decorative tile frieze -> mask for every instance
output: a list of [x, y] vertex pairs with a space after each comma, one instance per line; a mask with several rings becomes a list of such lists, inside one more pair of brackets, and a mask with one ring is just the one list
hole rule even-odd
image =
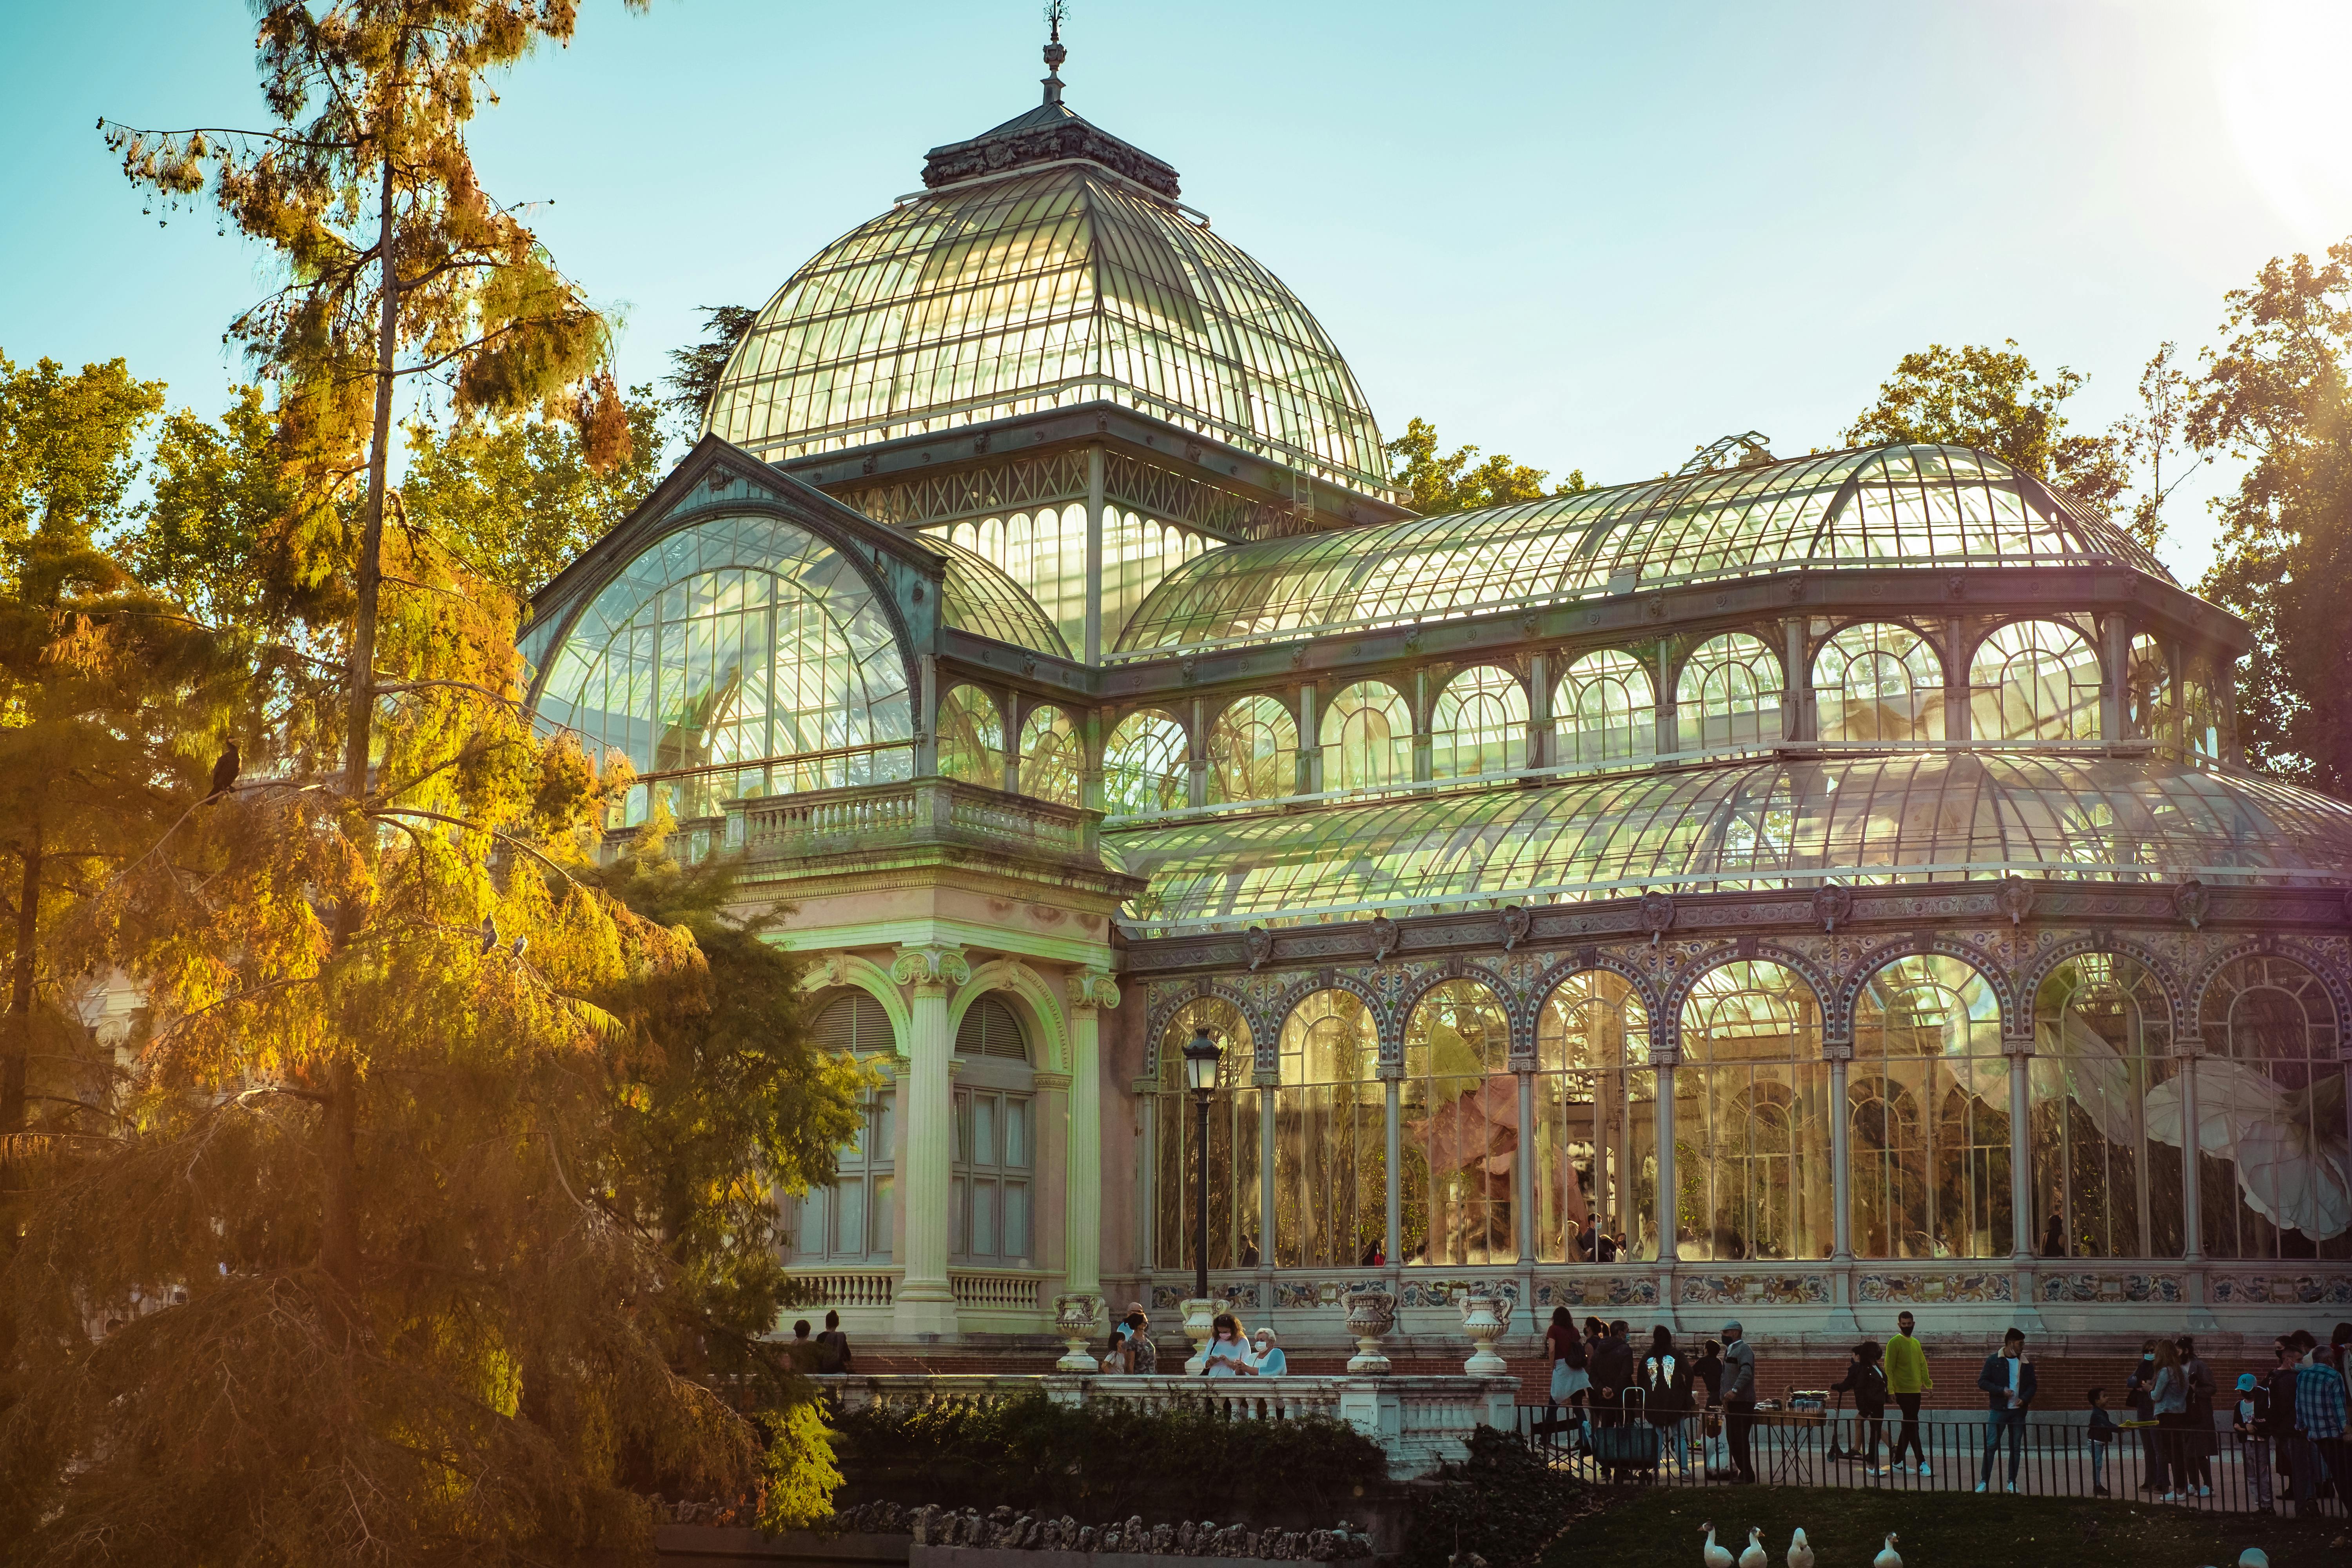
[[2322, 1275], [2229, 1274], [2209, 1275], [2205, 1285], [2209, 1304], [2240, 1306], [2266, 1305], [2352, 1305], [2352, 1272]]
[[1655, 1276], [1615, 1276], [1602, 1277], [1570, 1277], [1538, 1279], [1534, 1300], [1537, 1310], [1546, 1311], [1556, 1307], [1654, 1307], [1659, 1301]]
[[2013, 1279], [2009, 1273], [1989, 1271], [1967, 1274], [1868, 1272], [1854, 1276], [1855, 1299], [1864, 1303], [1913, 1305], [2008, 1302], [2014, 1300]]
[[1792, 1273], [1678, 1276], [1678, 1300], [1681, 1305], [1763, 1306], [1826, 1304], [1831, 1299], [1831, 1279], [1827, 1274]]
[[2040, 1280], [2040, 1299], [2046, 1302], [2118, 1302], [2177, 1304], [2187, 1300], [2185, 1280], [2179, 1275], [2128, 1272], [2106, 1273], [2043, 1274]]

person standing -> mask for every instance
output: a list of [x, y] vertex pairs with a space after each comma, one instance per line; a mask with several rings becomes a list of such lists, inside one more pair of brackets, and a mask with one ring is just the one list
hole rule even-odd
[[2110, 1495], [2105, 1481], [2106, 1462], [2110, 1447], [2119, 1429], [2107, 1411], [2105, 1388], [2095, 1386], [2087, 1391], [2090, 1411], [2086, 1433], [2086, 1439], [2091, 1463], [2095, 1496], [2105, 1497]]
[[2158, 1423], [2158, 1465], [2162, 1485], [2161, 1501], [2178, 1501], [2187, 1490], [2187, 1467], [2183, 1447], [2187, 1424], [2188, 1383], [2180, 1368], [2177, 1342], [2161, 1339], [2155, 1346], [2156, 1375], [2149, 1388], [2151, 1406]]
[[2294, 1497], [2294, 1478], [2297, 1471], [2299, 1444], [2294, 1430], [2295, 1387], [2299, 1373], [2297, 1351], [2288, 1337], [2283, 1335], [2273, 1342], [2273, 1365], [2265, 1381], [2269, 1417], [2267, 1431], [2273, 1452], [2273, 1473], [2287, 1479], [2276, 1500], [2291, 1503]]
[[1986, 1445], [1976, 1492], [1988, 1492], [1997, 1453], [2005, 1434], [2008, 1440], [2007, 1492], [2015, 1493], [2020, 1473], [2026, 1416], [2037, 1391], [2034, 1364], [2024, 1355], [2024, 1335], [2013, 1327], [2005, 1333], [2000, 1353], [1987, 1356], [1977, 1384], [1988, 1396]]
[[2241, 1447], [2244, 1481], [2251, 1509], [2266, 1513], [2272, 1511], [2269, 1392], [2252, 1373], [2244, 1373], [2237, 1381], [2237, 1396], [2233, 1409], [2232, 1429]]
[[2212, 1489], [2210, 1460], [2215, 1445], [2214, 1406], [2215, 1383], [2209, 1367], [2197, 1356], [2192, 1338], [2183, 1335], [2177, 1342], [2187, 1393], [2182, 1456], [2187, 1468], [2181, 1478], [2181, 1493], [2185, 1500], [2193, 1487], [2198, 1497], [2210, 1497]]
[[1702, 1353], [1694, 1363], [1693, 1371], [1696, 1385], [1704, 1385], [1704, 1405], [1699, 1419], [1703, 1468], [1709, 1474], [1721, 1470], [1725, 1460], [1721, 1396], [1724, 1371], [1721, 1342], [1710, 1338], [1704, 1342]]
[[1276, 1333], [1270, 1328], [1261, 1328], [1255, 1336], [1255, 1366], [1257, 1376], [1278, 1377], [1286, 1375], [1286, 1354], [1278, 1345]]
[[1545, 1353], [1551, 1365], [1545, 1415], [1546, 1424], [1555, 1421], [1555, 1409], [1565, 1406], [1570, 1411], [1570, 1426], [1577, 1426], [1584, 1394], [1591, 1384], [1583, 1342], [1566, 1307], [1556, 1307], [1544, 1338]]
[[1157, 1348], [1149, 1332], [1148, 1315], [1139, 1307], [1132, 1310], [1125, 1321], [1128, 1332], [1122, 1342], [1125, 1372], [1132, 1375], [1157, 1375]]
[[824, 1329], [814, 1336], [816, 1350], [816, 1370], [822, 1373], [845, 1373], [853, 1370], [853, 1355], [846, 1337], [840, 1328], [840, 1319], [837, 1310], [827, 1310], [824, 1321]]
[[1753, 1484], [1757, 1479], [1749, 1446], [1757, 1397], [1756, 1359], [1752, 1348], [1745, 1342], [1743, 1327], [1737, 1320], [1727, 1323], [1722, 1332], [1726, 1374], [1724, 1401], [1727, 1415], [1727, 1441], [1736, 1481]]
[[1205, 1349], [1201, 1375], [1211, 1378], [1255, 1375], [1247, 1342], [1234, 1314], [1222, 1311], [1213, 1319], [1213, 1338]]
[[2347, 1425], [2347, 1384], [2340, 1371], [2320, 1359], [2318, 1343], [2307, 1331], [2298, 1331], [2294, 1340], [2302, 1356], [2295, 1388], [2294, 1424], [2306, 1461], [2296, 1466], [2295, 1496], [2298, 1505], [2316, 1500], [2318, 1483], [2323, 1477], [2336, 1481], [2340, 1495], [2348, 1489], [2344, 1439]]
[[1882, 1476], [1887, 1472], [1879, 1466], [1878, 1454], [1884, 1436], [1887, 1379], [1881, 1364], [1882, 1350], [1876, 1342], [1865, 1340], [1854, 1347], [1847, 1374], [1832, 1391], [1851, 1394], [1853, 1397], [1856, 1417], [1864, 1446], [1855, 1457], [1861, 1459], [1868, 1475]]
[[2138, 1489], [2145, 1492], [2161, 1492], [2164, 1489], [2164, 1458], [2152, 1405], [2151, 1391], [2156, 1374], [2155, 1341], [2144, 1341], [2141, 1357], [2126, 1384], [2126, 1395], [2137, 1423], [2143, 1463], [2143, 1479]]
[[1934, 1387], [1924, 1348], [1916, 1337], [1915, 1315], [1906, 1310], [1898, 1315], [1898, 1333], [1889, 1339], [1885, 1350], [1885, 1373], [1889, 1392], [1901, 1410], [1902, 1417], [1889, 1467], [1895, 1474], [1904, 1471], [1906, 1450], [1917, 1457], [1919, 1476], [1932, 1477], [1933, 1472], [1921, 1442], [1919, 1416], [1923, 1394]]
[[1621, 1424], [1627, 1389], [1633, 1384], [1636, 1370], [1626, 1335], [1626, 1325], [1622, 1320], [1609, 1323], [1607, 1331], [1591, 1359], [1590, 1374], [1601, 1425], [1613, 1426]]

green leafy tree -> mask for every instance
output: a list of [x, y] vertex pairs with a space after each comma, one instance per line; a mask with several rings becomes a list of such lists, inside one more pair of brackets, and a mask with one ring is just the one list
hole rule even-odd
[[759, 315], [756, 308], [731, 305], [701, 308], [706, 321], [703, 342], [669, 353], [674, 370], [665, 382], [673, 391], [666, 405], [677, 421], [684, 438], [690, 442], [708, 421], [710, 407], [727, 363]]
[[2095, 436], [2070, 432], [2062, 406], [2084, 386], [2086, 377], [2064, 366], [2046, 379], [2040, 377], [2012, 339], [2002, 349], [1973, 344], [1956, 350], [1938, 344], [1904, 356], [1875, 400], [1842, 436], [1851, 445], [1908, 441], [1964, 446], [1983, 449], [2104, 510], [2128, 487], [2128, 474], [2123, 445], [2114, 434]]
[[1518, 463], [1500, 452], [1479, 461], [1477, 446], [1463, 446], [1449, 455], [1441, 454], [1438, 435], [1431, 423], [1417, 417], [1410, 420], [1405, 434], [1384, 447], [1394, 464], [1390, 482], [1408, 495], [1407, 504], [1417, 513], [1430, 516], [1518, 504], [1546, 497], [1579, 493], [1589, 488], [1580, 468], [1549, 491], [1543, 488], [1549, 472]]
[[2227, 452], [2248, 465], [2235, 490], [2215, 502], [2224, 528], [2220, 559], [2201, 585], [2205, 595], [2251, 621], [2256, 640], [2238, 686], [2241, 734], [2251, 763], [2274, 773], [2338, 795], [2352, 793], [2352, 716], [2343, 697], [2352, 679], [2352, 631], [2343, 613], [2352, 577], [2352, 239], [2334, 245], [2318, 262], [2304, 255], [2267, 262], [2251, 286], [2227, 294], [2221, 346], [2210, 354], [2187, 416], [2187, 437], [2200, 453]]
[[278, 421], [257, 385], [236, 388], [227, 409], [215, 423], [184, 408], [165, 417], [154, 447], [153, 497], [146, 516], [114, 537], [114, 549], [138, 580], [212, 624], [257, 626], [270, 618], [266, 584], [294, 575], [293, 563], [268, 559], [288, 542], [283, 524], [300, 510], [295, 471], [286, 459]]
[[[2189, 458], [2187, 448], [2187, 423], [2193, 396], [2193, 381], [2177, 362], [2177, 343], [2166, 342], [2144, 368], [2138, 389], [2142, 411], [2118, 422], [2115, 428], [2120, 458], [2133, 470], [2146, 465], [2147, 481], [2137, 486], [2127, 526], [2139, 541], [2153, 550], [2164, 536], [2163, 509], [2170, 495], [2208, 460], [2201, 457]], [[2168, 458], [2173, 472], [2170, 480], [2166, 478]]]
[[481, 418], [411, 425], [411, 458], [399, 495], [404, 522], [443, 540], [481, 575], [522, 602], [638, 504], [658, 481], [663, 451], [657, 427], [661, 410], [649, 385], [633, 388], [623, 400], [630, 437], [625, 456], [601, 466], [593, 462], [574, 422], [541, 416], [499, 420]]

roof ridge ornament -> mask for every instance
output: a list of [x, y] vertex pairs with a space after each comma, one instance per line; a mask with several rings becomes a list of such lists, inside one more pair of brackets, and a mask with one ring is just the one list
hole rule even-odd
[[1066, 58], [1067, 52], [1060, 38], [1060, 28], [1066, 16], [1066, 0], [1050, 0], [1044, 13], [1049, 24], [1049, 41], [1043, 52], [1043, 58], [1048, 68], [1048, 76], [1043, 79], [1043, 104], [1050, 106], [1060, 106], [1065, 85], [1058, 76], [1058, 68]]

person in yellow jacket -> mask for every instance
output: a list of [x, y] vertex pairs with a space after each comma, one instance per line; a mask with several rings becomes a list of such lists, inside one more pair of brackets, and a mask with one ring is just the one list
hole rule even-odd
[[1915, 1334], [1915, 1318], [1907, 1310], [1898, 1314], [1898, 1332], [1890, 1338], [1885, 1347], [1885, 1364], [1888, 1389], [1901, 1409], [1902, 1422], [1893, 1450], [1891, 1468], [1896, 1474], [1904, 1471], [1906, 1449], [1917, 1457], [1919, 1476], [1930, 1477], [1933, 1473], [1921, 1442], [1918, 1422], [1922, 1395], [1932, 1389], [1933, 1383], [1923, 1347]]

